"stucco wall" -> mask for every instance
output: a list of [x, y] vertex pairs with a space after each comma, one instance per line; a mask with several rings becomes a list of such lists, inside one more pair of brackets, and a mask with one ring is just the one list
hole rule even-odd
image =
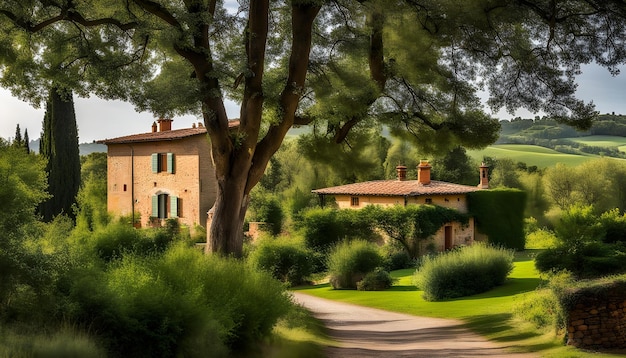
[[[141, 226], [148, 226], [152, 212], [152, 196], [164, 193], [173, 196], [177, 196], [180, 200], [180, 214], [179, 221], [192, 227], [196, 224], [205, 226], [207, 217], [207, 212], [214, 202], [216, 189], [215, 176], [210, 157], [210, 146], [206, 135], [197, 135], [177, 140], [169, 141], [123, 144], [108, 144], [108, 189], [107, 202], [109, 211], [119, 215], [131, 215], [134, 203], [134, 210], [140, 214]], [[153, 173], [151, 157], [152, 153], [174, 153], [175, 170], [173, 174], [165, 172]], [[130, 164], [134, 162], [134, 171]]]
[[421, 252], [425, 252], [429, 245], [430, 244], [434, 245], [435, 250], [440, 252], [446, 250], [445, 239], [445, 227], [450, 226], [452, 231], [451, 242], [451, 248], [461, 246], [472, 245], [474, 242], [474, 221], [471, 217], [466, 225], [456, 222], [446, 224], [436, 232], [431, 242], [424, 242], [421, 248]]
[[[379, 205], [383, 206], [404, 205], [406, 199], [402, 196], [359, 196], [359, 206], [352, 206], [351, 196], [345, 195], [335, 195], [335, 201], [340, 209], [360, 209], [368, 205]], [[467, 206], [466, 195], [462, 194], [458, 195], [443, 195], [423, 196], [411, 197], [407, 198], [407, 204], [426, 204], [427, 199], [430, 199], [432, 204], [448, 208], [455, 209], [463, 213], [467, 213]]]

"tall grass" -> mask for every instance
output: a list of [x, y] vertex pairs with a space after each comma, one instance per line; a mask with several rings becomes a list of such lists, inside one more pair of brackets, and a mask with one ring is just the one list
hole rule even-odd
[[6, 329], [0, 329], [0, 357], [35, 357], [58, 358], [106, 358], [106, 352], [102, 348], [98, 346], [94, 339], [82, 333], [78, 333], [73, 330], [64, 329], [51, 335], [43, 334], [30, 334], [19, 333]]
[[471, 295], [487, 291], [496, 286], [502, 285], [513, 268], [514, 253], [510, 250], [492, 247], [480, 243], [472, 245], [431, 257], [425, 257], [420, 267], [414, 275], [414, 283], [424, 291], [424, 300], [435, 301]]

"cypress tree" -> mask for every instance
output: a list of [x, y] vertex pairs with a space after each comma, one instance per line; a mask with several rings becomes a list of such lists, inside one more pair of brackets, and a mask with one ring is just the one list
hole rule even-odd
[[47, 159], [48, 190], [52, 197], [40, 206], [40, 213], [45, 221], [50, 221], [57, 215], [63, 213], [73, 217], [72, 206], [75, 202], [80, 184], [80, 158], [78, 144], [78, 134], [73, 100], [71, 91], [57, 88], [51, 88], [42, 127], [43, 131], [40, 142], [40, 154]]
[[14, 147], [21, 147], [23, 144], [22, 135], [21, 137], [21, 132], [19, 124], [17, 124], [16, 128], [16, 132], [15, 137], [12, 144], [13, 144]]
[[29, 138], [28, 131], [29, 130], [25, 129], [23, 141], [23, 145], [27, 154], [30, 154], [31, 151], [30, 150], [29, 144], [30, 140]]

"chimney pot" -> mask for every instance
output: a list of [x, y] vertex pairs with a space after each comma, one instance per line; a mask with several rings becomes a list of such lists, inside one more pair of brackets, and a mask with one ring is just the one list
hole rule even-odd
[[420, 160], [420, 164], [417, 166], [418, 176], [418, 182], [423, 185], [428, 185], [431, 183], [430, 176], [430, 169], [433, 168], [429, 165], [428, 160]]
[[156, 122], [153, 122], [152, 126], [151, 128], [153, 133], [156, 132], [157, 132], [157, 126]]
[[172, 119], [166, 118], [161, 118], [157, 120], [157, 121], [159, 125], [159, 132], [170, 131], [171, 129], [171, 127]]
[[489, 189], [489, 183], [488, 172], [489, 166], [482, 162], [481, 166], [479, 167], [480, 177], [480, 181], [478, 185], [479, 188], [484, 189]]
[[400, 181], [406, 181], [407, 167], [402, 165], [398, 165], [396, 168], [397, 174], [397, 180]]

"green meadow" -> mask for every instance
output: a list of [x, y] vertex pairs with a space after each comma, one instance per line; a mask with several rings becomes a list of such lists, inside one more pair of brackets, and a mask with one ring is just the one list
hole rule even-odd
[[552, 149], [534, 145], [514, 144], [500, 144], [493, 145], [481, 150], [472, 150], [467, 152], [470, 157], [476, 161], [480, 161], [485, 157], [490, 157], [496, 159], [508, 158], [516, 162], [523, 162], [530, 166], [536, 166], [539, 168], [544, 168], [553, 166], [557, 163], [562, 163], [571, 166], [577, 166], [589, 160], [599, 158], [599, 156], [587, 154], [583, 155], [567, 154], [558, 152]]
[[563, 138], [565, 139], [580, 143], [591, 146], [595, 146], [613, 148], [618, 148], [621, 152], [626, 152], [626, 137], [596, 135], [591, 136], [568, 138]]

